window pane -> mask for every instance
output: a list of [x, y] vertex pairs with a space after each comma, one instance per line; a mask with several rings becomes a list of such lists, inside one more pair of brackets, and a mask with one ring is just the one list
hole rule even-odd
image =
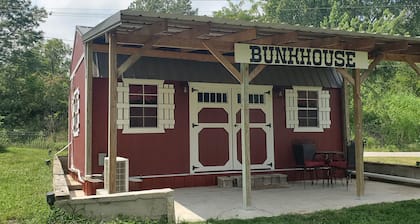
[[299, 120], [301, 118], [306, 118], [308, 114], [308, 111], [304, 110], [299, 110], [298, 113]]
[[241, 94], [237, 94], [237, 101], [239, 105], [241, 102]]
[[307, 91], [298, 91], [298, 98], [307, 98], [307, 93], [306, 95]]
[[148, 118], [144, 118], [144, 127], [157, 127], [157, 118], [153, 117], [155, 118], [150, 118], [146, 117]]
[[305, 119], [299, 119], [299, 127], [307, 127], [307, 120]]
[[318, 125], [318, 120], [316, 119], [308, 119], [308, 126], [311, 127], [317, 127]]
[[260, 101], [259, 99], [260, 104], [264, 104], [265, 102], [264, 103], [265, 99], [264, 101], [264, 95], [260, 95]]
[[313, 99], [318, 99], [318, 92], [316, 91], [308, 91], [308, 98]]
[[157, 94], [157, 86], [155, 85], [144, 85], [144, 93], [147, 94]]
[[308, 100], [308, 107], [313, 108], [317, 108], [318, 106], [318, 100]]
[[209, 102], [209, 93], [204, 93], [204, 102]]
[[252, 97], [254, 98], [254, 103], [257, 103], [255, 104], [259, 103], [259, 96], [260, 95], [256, 94]]
[[247, 102], [251, 104], [255, 102], [254, 101], [253, 95], [250, 94], [249, 97], [249, 102]]
[[222, 94], [221, 93], [217, 93], [216, 102], [220, 102], [218, 103], [222, 102]]
[[150, 116], [157, 117], [157, 108], [151, 108], [147, 107], [145, 108], [144, 109], [144, 116]]
[[318, 111], [316, 110], [309, 110], [308, 113], [308, 117], [313, 118], [317, 118], [318, 116]]
[[298, 100], [298, 107], [301, 107], [306, 108], [308, 103], [307, 100]]
[[129, 93], [135, 93], [139, 94], [143, 93], [143, 85], [129, 85]]
[[210, 93], [210, 102], [216, 102], [216, 94], [214, 93]]
[[130, 127], [143, 127], [143, 118], [135, 117], [130, 117]]
[[199, 92], [198, 95], [198, 102], [203, 102], [203, 93]]
[[143, 116], [143, 108], [141, 107], [130, 107], [130, 117], [137, 116]]
[[149, 104], [156, 105], [157, 105], [157, 96], [145, 96], [144, 99], [145, 97], [144, 101], [145, 99], [145, 104], [151, 105]]
[[143, 96], [141, 95], [130, 95], [129, 98], [129, 103], [132, 104], [143, 104]]
[[227, 101], [227, 94], [225, 93], [222, 94], [223, 102], [226, 103]]

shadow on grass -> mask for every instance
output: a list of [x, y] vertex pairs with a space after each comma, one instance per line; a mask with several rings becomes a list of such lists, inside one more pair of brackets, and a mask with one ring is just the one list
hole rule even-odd
[[8, 152], [8, 151], [5, 146], [1, 145], [0, 146], [0, 153], [4, 153]]

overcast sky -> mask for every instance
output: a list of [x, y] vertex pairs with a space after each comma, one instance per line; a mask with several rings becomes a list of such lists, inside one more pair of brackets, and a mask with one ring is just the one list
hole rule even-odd
[[[40, 27], [47, 39], [52, 38], [58, 38], [62, 39], [71, 46], [73, 41], [75, 29], [75, 25], [94, 26], [119, 10], [126, 9], [133, 0], [32, 0], [32, 4], [46, 8], [47, 11], [51, 13], [45, 22]], [[212, 12], [228, 5], [227, 1], [223, 0], [192, 0], [192, 6], [199, 9], [199, 15], [212, 15]], [[233, 2], [237, 2], [240, 0], [233, 0]]]

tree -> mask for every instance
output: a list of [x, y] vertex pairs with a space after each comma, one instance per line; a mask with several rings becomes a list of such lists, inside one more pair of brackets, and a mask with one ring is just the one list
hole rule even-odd
[[[230, 19], [235, 20], [256, 21], [259, 21], [262, 17], [261, 13], [260, 12], [261, 3], [260, 2], [256, 2], [253, 0], [241, 0], [236, 4], [235, 4], [230, 0], [228, 0], [229, 7], [224, 7], [220, 10], [213, 12], [214, 17]], [[248, 9], [243, 9], [243, 8], [246, 3], [250, 4], [252, 6]]]
[[41, 31], [35, 29], [43, 22], [47, 15], [46, 11], [44, 9], [33, 6], [31, 6], [31, 2], [27, 0], [2, 0], [0, 4], [0, 66], [1, 66], [8, 62], [13, 55], [19, 54], [31, 48], [42, 38]]
[[169, 13], [187, 15], [197, 15], [198, 11], [198, 9], [192, 9], [191, 0], [135, 0], [130, 4], [129, 9], [136, 9], [144, 11], [160, 13]]
[[47, 67], [45, 71], [51, 74], [55, 74], [62, 75], [67, 74], [70, 64], [70, 60], [69, 55], [71, 54], [71, 50], [69, 46], [65, 44], [62, 40], [54, 38], [47, 41], [44, 45], [42, 51], [43, 59], [44, 59], [43, 63]]

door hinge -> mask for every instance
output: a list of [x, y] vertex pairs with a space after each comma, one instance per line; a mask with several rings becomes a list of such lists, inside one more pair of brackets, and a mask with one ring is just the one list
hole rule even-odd
[[197, 170], [199, 167], [193, 165], [192, 168], [193, 172], [196, 168]]
[[200, 125], [193, 123], [192, 123], [192, 128], [194, 128]]
[[272, 126], [272, 124], [270, 123], [268, 124], [266, 124], [266, 126], [271, 128]]

